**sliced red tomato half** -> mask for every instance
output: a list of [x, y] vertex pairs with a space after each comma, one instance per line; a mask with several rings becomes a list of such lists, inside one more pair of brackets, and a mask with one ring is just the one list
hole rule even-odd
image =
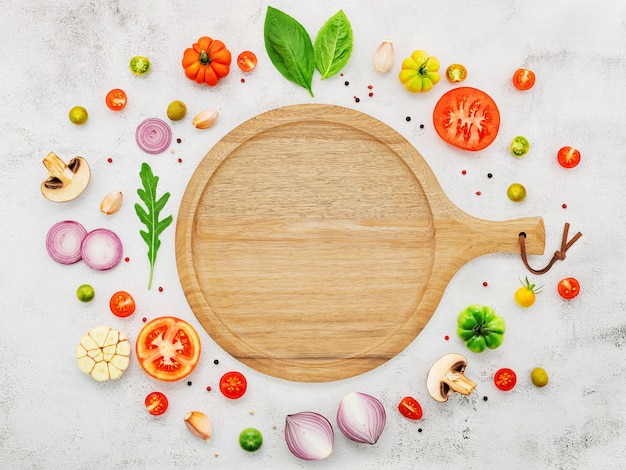
[[145, 399], [145, 406], [149, 413], [154, 416], [158, 416], [164, 413], [168, 408], [168, 400], [166, 396], [161, 392], [155, 391], [147, 395]]
[[399, 412], [408, 419], [417, 420], [421, 419], [423, 414], [421, 406], [417, 400], [409, 396], [402, 399], [398, 406]]
[[196, 366], [200, 356], [201, 346], [199, 336], [195, 330], [189, 323], [175, 317], [168, 316], [157, 318], [147, 323], [140, 331], [136, 341], [136, 355], [139, 363], [146, 373], [157, 379], [165, 381], [177, 381], [189, 375]]
[[494, 375], [494, 382], [497, 388], [502, 391], [510, 391], [515, 387], [516, 383], [516, 374], [512, 369], [508, 368], [502, 368], [497, 371]]
[[241, 373], [234, 370], [223, 375], [220, 380], [220, 390], [225, 397], [232, 399], [238, 399], [245, 394], [247, 387], [247, 382], [245, 376]]
[[439, 100], [435, 106], [433, 113], [433, 121], [437, 134], [446, 142], [454, 146], [465, 150], [474, 151], [482, 150], [491, 144], [496, 138], [500, 125], [500, 115], [499, 110], [494, 100], [484, 92], [478, 89], [470, 87], [459, 87], [446, 92]]

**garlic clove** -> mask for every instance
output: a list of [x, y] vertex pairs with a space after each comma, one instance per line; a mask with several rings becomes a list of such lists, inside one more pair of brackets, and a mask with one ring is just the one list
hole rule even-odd
[[201, 112], [194, 117], [192, 121], [193, 126], [199, 129], [205, 129], [209, 128], [214, 125], [218, 117], [218, 111], [213, 109], [208, 109]]
[[394, 49], [392, 41], [385, 39], [378, 47], [375, 52], [373, 61], [374, 69], [378, 72], [382, 74], [387, 73], [392, 67], [394, 63], [395, 58]]
[[211, 422], [207, 416], [203, 413], [198, 411], [193, 411], [186, 414], [184, 418], [185, 423], [190, 432], [196, 436], [204, 440], [209, 441], [212, 436], [212, 426]]
[[100, 211], [106, 215], [110, 215], [118, 211], [122, 204], [123, 198], [123, 194], [120, 190], [115, 190], [105, 196], [102, 201], [100, 205]]

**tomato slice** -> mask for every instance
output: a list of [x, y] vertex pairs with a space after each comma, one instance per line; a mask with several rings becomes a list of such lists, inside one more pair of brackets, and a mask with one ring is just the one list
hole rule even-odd
[[147, 395], [145, 399], [145, 406], [148, 411], [151, 415], [157, 416], [163, 414], [168, 408], [168, 400], [166, 396], [161, 392], [156, 391]]
[[466, 67], [461, 64], [452, 64], [446, 68], [446, 76], [447, 80], [451, 83], [457, 83], [461, 82], [465, 80], [467, 76], [467, 71]]
[[232, 399], [238, 399], [245, 394], [247, 387], [247, 382], [245, 377], [241, 372], [231, 371], [223, 375], [220, 380], [220, 390], [225, 397]]
[[200, 357], [201, 345], [199, 337], [195, 329], [188, 322], [174, 317], [168, 316], [156, 318], [143, 326], [136, 340], [136, 355], [139, 363], [147, 374], [157, 379], [165, 381], [177, 381], [187, 376], [194, 370]]
[[462, 149], [472, 151], [482, 150], [491, 144], [496, 138], [500, 124], [500, 115], [499, 110], [494, 100], [484, 92], [478, 89], [470, 87], [459, 87], [446, 92], [438, 101], [433, 112], [433, 121], [437, 133], [445, 142]]
[[106, 104], [108, 108], [114, 111], [119, 111], [123, 109], [126, 105], [127, 100], [127, 96], [123, 89], [111, 89], [107, 94], [105, 100]]
[[423, 414], [421, 406], [417, 400], [409, 396], [402, 398], [398, 406], [399, 412], [408, 419], [417, 420], [421, 419]]
[[133, 298], [128, 292], [122, 291], [118, 291], [111, 296], [110, 301], [110, 309], [113, 314], [117, 316], [122, 318], [127, 317], [134, 313], [136, 307], [135, 302]]
[[515, 88], [522, 91], [526, 91], [534, 86], [536, 78], [534, 73], [530, 70], [524, 68], [520, 68], [514, 72], [512, 80]]
[[558, 291], [562, 298], [569, 300], [575, 298], [580, 292], [580, 285], [577, 279], [571, 277], [569, 278], [565, 278], [560, 281], [558, 285]]
[[569, 146], [565, 146], [560, 149], [557, 154], [557, 159], [560, 165], [565, 168], [572, 168], [576, 166], [580, 163], [581, 156], [580, 152], [576, 149]]
[[515, 387], [516, 383], [516, 376], [515, 372], [511, 369], [507, 368], [502, 368], [497, 371], [494, 375], [494, 382], [497, 388], [502, 391], [510, 391]]

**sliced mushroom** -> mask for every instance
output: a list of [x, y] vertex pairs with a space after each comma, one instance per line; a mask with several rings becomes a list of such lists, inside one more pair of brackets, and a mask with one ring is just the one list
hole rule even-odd
[[476, 384], [470, 380], [464, 375], [464, 371], [467, 364], [466, 358], [459, 354], [451, 353], [441, 357], [434, 363], [429, 372], [427, 378], [427, 388], [430, 394], [437, 402], [446, 402], [452, 391], [468, 396], [475, 388]]
[[48, 168], [49, 176], [41, 185], [42, 194], [49, 200], [55, 202], [65, 202], [74, 199], [83, 192], [90, 180], [90, 169], [86, 160], [81, 157], [76, 157], [69, 161], [67, 164], [57, 156], [54, 152], [50, 152], [43, 160], [43, 164]]

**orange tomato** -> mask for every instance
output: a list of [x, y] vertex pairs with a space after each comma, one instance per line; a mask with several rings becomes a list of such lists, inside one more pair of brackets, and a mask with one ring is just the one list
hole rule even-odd
[[184, 52], [182, 60], [182, 66], [186, 75], [190, 80], [194, 80], [199, 84], [205, 84], [209, 86], [216, 86], [220, 80], [229, 74], [232, 57], [230, 52], [222, 41], [203, 36], [190, 48], [187, 48]]

